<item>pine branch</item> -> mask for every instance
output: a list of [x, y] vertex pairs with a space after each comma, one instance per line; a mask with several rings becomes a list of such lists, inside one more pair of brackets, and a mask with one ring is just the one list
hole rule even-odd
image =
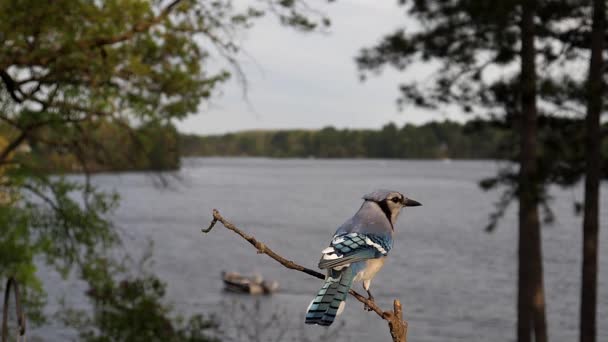
[[[272, 250], [265, 244], [257, 240], [256, 238], [245, 233], [233, 224], [222, 217], [217, 209], [213, 209], [213, 219], [208, 228], [202, 230], [203, 233], [209, 233], [218, 221], [226, 228], [236, 233], [256, 248], [258, 254], [265, 254], [281, 264], [287, 268], [299, 271], [320, 279], [325, 279], [325, 275], [313, 270], [309, 269], [283, 257]], [[407, 342], [407, 333], [408, 325], [403, 319], [401, 302], [397, 299], [394, 300], [394, 309], [391, 311], [383, 311], [374, 301], [367, 298], [355, 291], [351, 289], [349, 293], [372, 310], [381, 318], [388, 322], [390, 333], [394, 342]]]
[[88, 49], [101, 47], [105, 45], [110, 45], [129, 40], [135, 35], [146, 31], [153, 26], [161, 22], [168, 17], [171, 12], [182, 0], [174, 0], [164, 8], [161, 10], [160, 14], [150, 20], [144, 21], [134, 24], [130, 30], [114, 36], [104, 37], [100, 37], [90, 40], [77, 41], [75, 45], [83, 49]]

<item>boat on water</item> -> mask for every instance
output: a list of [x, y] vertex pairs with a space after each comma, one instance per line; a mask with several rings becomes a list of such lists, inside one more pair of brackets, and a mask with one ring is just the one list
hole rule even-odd
[[262, 294], [266, 295], [271, 294], [277, 291], [279, 286], [278, 281], [272, 281], [264, 280], [262, 276], [258, 275], [246, 276], [240, 274], [236, 272], [228, 272], [222, 271], [222, 277], [226, 291], [240, 293], [255, 295]]

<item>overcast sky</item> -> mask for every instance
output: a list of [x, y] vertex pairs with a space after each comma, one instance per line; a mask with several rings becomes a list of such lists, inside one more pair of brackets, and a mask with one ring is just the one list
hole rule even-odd
[[[371, 77], [365, 82], [360, 82], [354, 60], [361, 48], [372, 46], [384, 35], [403, 25], [406, 19], [403, 9], [398, 7], [395, 0], [341, 0], [322, 7], [333, 22], [329, 34], [312, 33], [304, 34], [280, 26], [274, 18], [264, 18], [243, 37], [243, 45], [247, 55], [239, 58], [249, 81], [248, 102], [243, 97], [243, 91], [234, 78], [222, 86], [222, 93], [206, 105], [201, 106], [200, 113], [176, 124], [181, 132], [204, 134], [213, 134], [256, 129], [320, 128], [331, 125], [340, 128], [379, 128], [391, 121], [400, 125], [406, 122], [418, 123], [447, 117], [446, 113], [434, 113], [409, 107], [400, 112], [395, 103], [399, 81], [413, 77], [422, 77], [419, 71], [425, 69], [423, 65], [406, 74], [401, 74], [389, 68], [379, 77]], [[463, 118], [456, 114], [449, 118], [458, 119]]]

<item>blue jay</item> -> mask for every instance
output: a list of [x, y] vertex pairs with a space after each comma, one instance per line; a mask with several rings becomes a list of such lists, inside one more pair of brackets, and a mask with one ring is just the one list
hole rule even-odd
[[337, 315], [341, 314], [344, 309], [346, 296], [354, 281], [363, 281], [363, 287], [367, 292], [370, 300], [374, 299], [370, 291], [371, 280], [382, 267], [387, 256], [392, 246], [392, 237], [396, 221], [401, 209], [408, 206], [421, 206], [419, 202], [407, 198], [398, 191], [379, 190], [363, 196], [364, 203], [356, 214], [339, 227], [334, 235], [328, 248], [324, 249], [318, 267], [327, 270], [325, 282], [315, 298], [311, 302], [307, 310], [305, 324], [317, 324], [325, 326], [331, 325]]

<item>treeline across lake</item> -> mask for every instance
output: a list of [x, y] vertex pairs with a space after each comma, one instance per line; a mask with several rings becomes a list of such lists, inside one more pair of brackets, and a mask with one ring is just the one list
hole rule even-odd
[[[356, 130], [328, 127], [318, 130], [247, 131], [214, 136], [180, 135], [180, 152], [182, 156], [255, 156], [281, 158], [388, 158], [411, 159], [504, 159], [515, 158], [518, 152], [518, 145], [511, 133], [511, 129], [502, 122], [479, 120], [472, 120], [463, 124], [447, 120], [440, 122], [431, 122], [420, 125], [405, 124], [401, 128], [391, 122], [379, 130]], [[539, 120], [540, 161], [563, 160], [582, 161], [584, 153], [581, 147], [584, 131], [583, 120], [542, 116]], [[603, 161], [608, 160], [608, 142], [604, 141], [602, 148]], [[608, 125], [604, 124], [604, 130], [608, 131]]]
[[506, 131], [479, 121], [462, 124], [451, 121], [443, 121], [417, 125], [408, 124], [399, 127], [393, 123], [389, 123], [379, 130], [356, 130], [328, 127], [318, 130], [249, 131], [213, 136], [181, 135], [181, 151], [183, 156], [261, 156], [281, 158], [286, 157], [304, 158], [308, 157], [325, 158], [455, 158], [478, 159], [501, 158], [501, 145], [508, 141]]

